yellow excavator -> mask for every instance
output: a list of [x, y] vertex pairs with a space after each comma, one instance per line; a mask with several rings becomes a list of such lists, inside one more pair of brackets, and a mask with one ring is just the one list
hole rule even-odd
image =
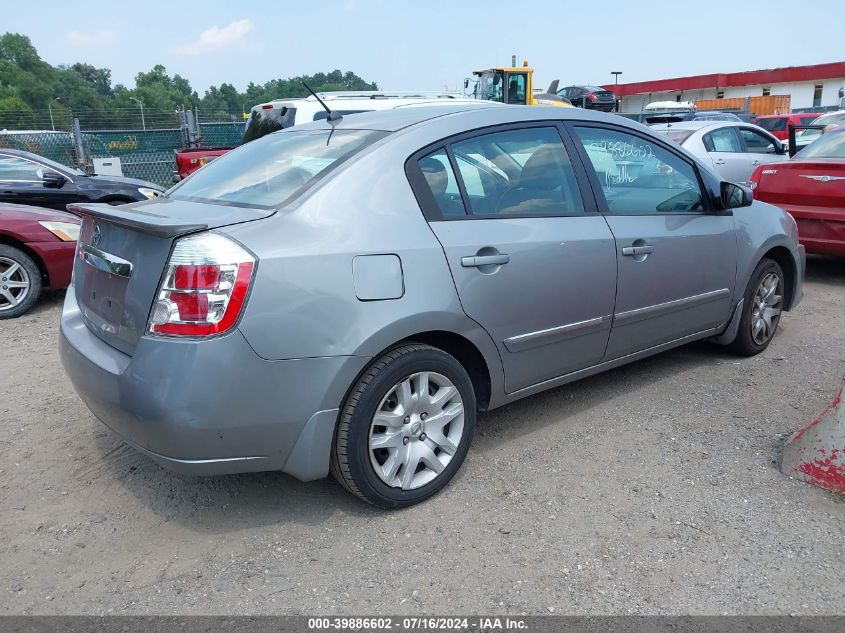
[[[562, 107], [573, 107], [569, 100], [556, 94], [558, 86], [558, 80], [554, 80], [545, 93], [534, 94], [533, 79], [534, 70], [525, 60], [522, 67], [513, 66], [509, 67], [497, 67], [473, 71], [473, 75], [477, 77], [473, 93], [475, 98], [494, 101], [507, 104], [534, 105], [542, 105]], [[470, 79], [464, 81], [464, 87], [468, 90]]]

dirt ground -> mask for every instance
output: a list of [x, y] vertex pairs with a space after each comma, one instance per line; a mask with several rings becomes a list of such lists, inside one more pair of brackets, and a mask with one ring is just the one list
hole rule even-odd
[[395, 614], [518, 613], [627, 614], [845, 614], [845, 499], [783, 476], [775, 467], [783, 440], [829, 403], [845, 372], [845, 262], [811, 260], [803, 304], [783, 318], [778, 337], [764, 354], [741, 360], [710, 344], [695, 344], [483, 414], [468, 459], [455, 481], [433, 500], [408, 510], [387, 513], [364, 505], [331, 480], [305, 484], [277, 473], [194, 479], [171, 474], [120, 442], [85, 409], [63, 373], [55, 348], [62, 293], [46, 297], [34, 311], [18, 320], [0, 322], [0, 614]]

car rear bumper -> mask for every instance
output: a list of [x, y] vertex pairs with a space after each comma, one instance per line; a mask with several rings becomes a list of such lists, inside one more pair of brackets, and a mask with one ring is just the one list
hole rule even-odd
[[811, 253], [838, 256], [845, 256], [845, 209], [819, 208], [793, 205], [784, 207], [794, 218], [798, 227], [800, 243], [806, 247], [807, 252]]
[[96, 417], [132, 445], [147, 454], [164, 467], [188, 474], [208, 475], [281, 469], [303, 480], [316, 479], [327, 475], [330, 448], [338, 410], [347, 389], [369, 359], [355, 356], [272, 361], [261, 359], [252, 349], [239, 331], [211, 340], [191, 341], [143, 336], [130, 357], [98, 339], [84, 324], [73, 291], [67, 293], [61, 321], [60, 355], [66, 371], [79, 395]]

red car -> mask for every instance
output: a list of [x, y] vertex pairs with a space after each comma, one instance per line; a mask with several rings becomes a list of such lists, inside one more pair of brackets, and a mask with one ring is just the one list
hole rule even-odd
[[36, 303], [43, 288], [61, 289], [69, 285], [76, 246], [80, 228], [80, 219], [76, 216], [66, 212], [31, 206], [3, 203], [0, 207], [0, 319], [14, 318], [24, 313]]
[[821, 113], [792, 113], [794, 114], [772, 115], [765, 115], [759, 116], [754, 119], [753, 123], [763, 128], [780, 140], [784, 141], [788, 139], [789, 133], [789, 126], [793, 125], [797, 126], [812, 125], [814, 120], [819, 117]]
[[845, 256], [845, 128], [840, 128], [826, 133], [789, 160], [780, 163], [758, 166], [751, 178], [751, 186], [757, 199], [777, 205], [790, 213], [798, 224], [799, 238], [808, 253]]
[[232, 147], [199, 147], [195, 148], [182, 148], [174, 150], [176, 167], [173, 180], [179, 182], [214, 159], [227, 153], [233, 149]]

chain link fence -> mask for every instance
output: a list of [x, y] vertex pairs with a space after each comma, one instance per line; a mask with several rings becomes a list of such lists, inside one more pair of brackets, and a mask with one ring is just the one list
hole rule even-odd
[[[50, 118], [40, 117], [37, 123], [48, 123], [53, 129], [12, 129], [0, 127], [0, 148], [12, 148], [34, 153], [64, 165], [77, 168], [89, 173], [105, 173], [144, 180], [168, 187], [172, 185], [175, 166], [174, 150], [188, 146], [190, 141], [205, 147], [234, 147], [239, 145], [245, 128], [245, 120], [229, 114], [229, 120], [212, 121], [197, 112], [190, 118], [179, 112], [145, 113], [142, 121], [140, 115], [129, 121], [141, 127], [117, 125], [127, 122], [125, 114], [109, 121], [101, 116], [83, 115], [75, 118], [78, 123], [79, 139], [75, 137], [73, 119], [68, 123], [65, 117], [60, 118], [55, 114]], [[99, 126], [85, 125], [99, 122]], [[22, 123], [36, 123], [28, 120]]]

